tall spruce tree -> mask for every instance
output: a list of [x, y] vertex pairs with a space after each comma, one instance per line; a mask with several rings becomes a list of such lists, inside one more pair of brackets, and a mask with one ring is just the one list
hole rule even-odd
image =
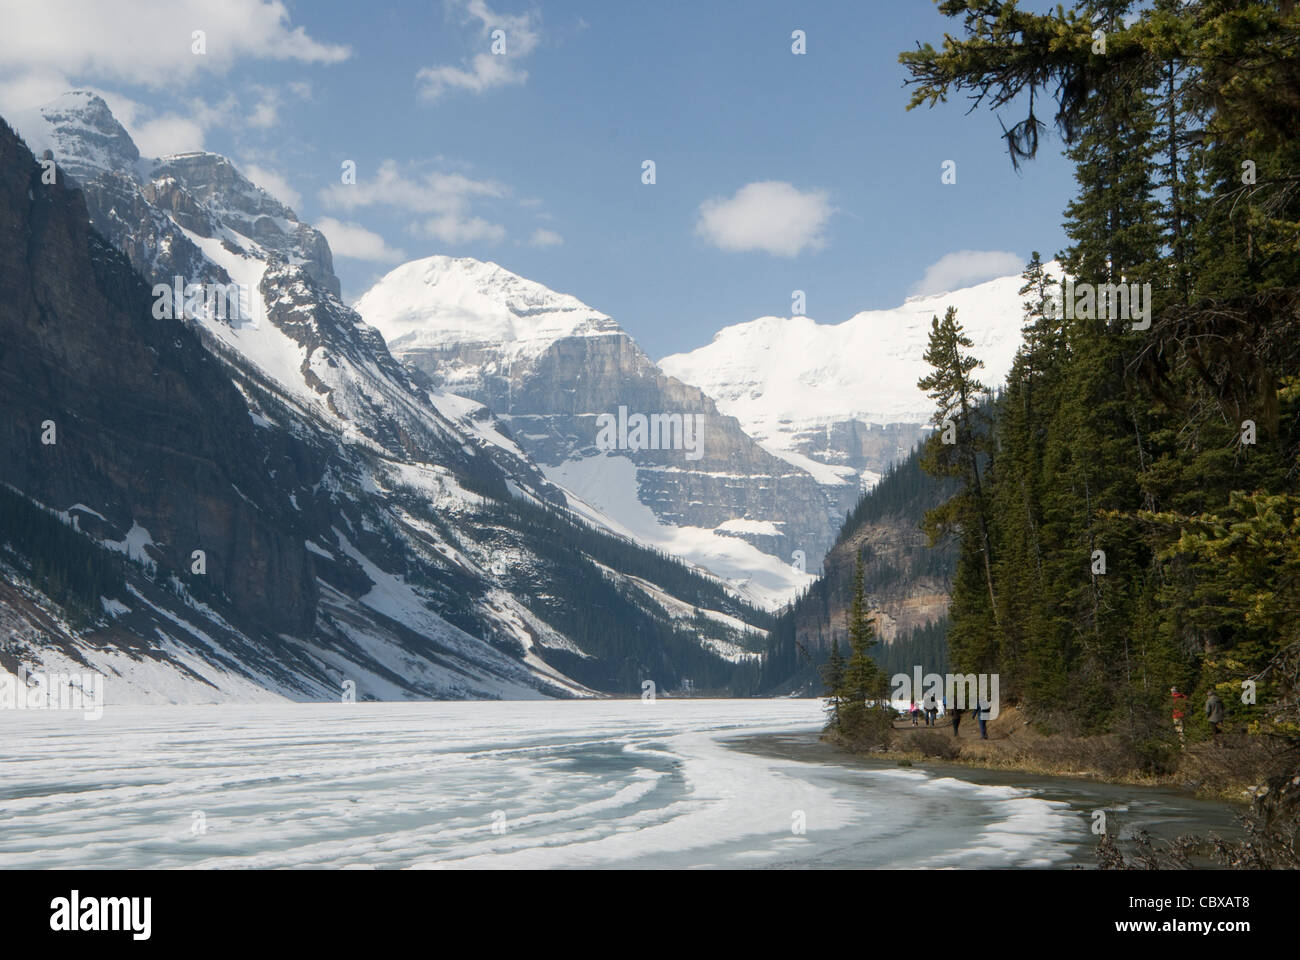
[[820, 670], [825, 689], [827, 717], [827, 730], [839, 732], [841, 725], [841, 708], [845, 695], [845, 661], [840, 651], [838, 637], [832, 640], [830, 656]]
[[974, 344], [958, 323], [956, 309], [949, 306], [942, 321], [934, 316], [925, 358], [932, 372], [917, 382], [935, 403], [934, 432], [926, 439], [921, 460], [922, 469], [935, 476], [955, 478], [961, 486], [958, 492], [942, 505], [926, 513], [924, 526], [931, 545], [950, 535], [960, 535], [961, 542], [953, 588], [953, 607], [963, 613], [955, 618], [950, 640], [953, 663], [962, 668], [985, 669], [995, 661], [999, 612], [993, 577], [992, 540], [981, 463], [991, 452], [984, 409], [989, 391], [972, 375], [983, 363], [967, 352]]
[[1003, 689], [1012, 700], [1036, 694], [1041, 670], [1059, 667], [1059, 659], [1043, 642], [1050, 633], [1049, 618], [1043, 608], [1045, 546], [1042, 539], [1042, 490], [1048, 478], [1043, 475], [1042, 461], [1047, 428], [1058, 406], [1063, 341], [1058, 310], [1054, 310], [1056, 281], [1049, 273], [1036, 250], [1023, 272], [1023, 342], [1014, 360], [996, 409], [995, 439], [998, 456], [990, 475], [989, 490], [1001, 624], [999, 664], [1008, 681]]
[[864, 575], [861, 560], [857, 558], [854, 568], [852, 593], [847, 618], [849, 654], [844, 666], [843, 682], [844, 696], [839, 709], [840, 729], [850, 740], [879, 742], [893, 714], [887, 708], [886, 679], [870, 653], [876, 645], [874, 626], [864, 589]]

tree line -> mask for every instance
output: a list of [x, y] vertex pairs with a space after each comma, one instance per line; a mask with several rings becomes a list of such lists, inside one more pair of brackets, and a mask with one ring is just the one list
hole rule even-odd
[[[924, 519], [933, 542], [952, 535], [960, 540], [950, 613], [949, 654], [956, 670], [1001, 673], [1003, 695], [1059, 729], [1081, 733], [1120, 732], [1158, 756], [1169, 744], [1170, 688], [1191, 692], [1194, 704], [1214, 689], [1228, 707], [1228, 727], [1295, 740], [1300, 717], [1300, 289], [1300, 12], [1290, 1], [1160, 0], [1144, 5], [1096, 0], [1038, 15], [996, 0], [944, 0], [939, 9], [963, 28], [939, 50], [927, 44], [899, 55], [914, 87], [910, 106], [933, 105], [963, 92], [978, 106], [1027, 110], [1003, 135], [1013, 164], [1031, 160], [1049, 123], [1037, 114], [1045, 101], [1073, 164], [1077, 191], [1063, 212], [1068, 244], [1054, 272], [1036, 251], [1024, 270], [1023, 339], [1004, 387], [992, 393], [977, 377], [981, 365], [954, 309], [933, 320], [922, 387], [935, 402], [934, 428], [922, 451], [922, 467], [958, 490]], [[1150, 284], [1150, 318], [1077, 294]], [[1191, 739], [1211, 735], [1204, 723], [1189, 726]]]

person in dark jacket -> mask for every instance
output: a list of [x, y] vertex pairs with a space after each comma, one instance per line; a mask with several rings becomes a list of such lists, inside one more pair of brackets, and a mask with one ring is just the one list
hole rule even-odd
[[1215, 691], [1211, 689], [1207, 697], [1205, 708], [1206, 717], [1214, 735], [1220, 734], [1220, 726], [1224, 719], [1224, 705]]
[[954, 706], [950, 712], [954, 738], [959, 736], [959, 727], [963, 712], [963, 709]]

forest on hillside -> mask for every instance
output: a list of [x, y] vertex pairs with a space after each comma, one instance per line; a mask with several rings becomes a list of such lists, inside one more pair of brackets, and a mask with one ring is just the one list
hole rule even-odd
[[[759, 688], [768, 693], [794, 691], [820, 695], [823, 687], [822, 670], [836, 641], [846, 647], [852, 630], [851, 617], [855, 590], [860, 588], [867, 609], [879, 611], [882, 596], [902, 594], [919, 581], [937, 584], [947, 591], [953, 574], [956, 551], [952, 536], [929, 546], [923, 537], [906, 537], [905, 531], [920, 529], [925, 514], [960, 489], [955, 479], [933, 477], [922, 470], [919, 451], [915, 450], [889, 467], [878, 483], [847, 514], [832, 551], [826, 557], [822, 575], [781, 611], [770, 628]], [[903, 672], [910, 675], [917, 664], [926, 672], [948, 672], [946, 641], [949, 621], [943, 616], [902, 631], [888, 643], [877, 643], [869, 654], [887, 675]], [[889, 551], [873, 550], [861, 537], [870, 527], [883, 531]]]

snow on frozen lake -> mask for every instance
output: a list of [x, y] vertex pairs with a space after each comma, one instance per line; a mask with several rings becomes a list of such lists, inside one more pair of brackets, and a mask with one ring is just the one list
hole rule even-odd
[[1068, 859], [1066, 838], [1086, 836], [1087, 826], [1068, 805], [1010, 787], [978, 785], [906, 769], [868, 769], [765, 757], [724, 744], [727, 737], [816, 729], [822, 705], [814, 700], [680, 700], [622, 701], [369, 703], [111, 707], [98, 722], [59, 711], [0, 712], [0, 868], [480, 867], [592, 867], [1045, 866]]

